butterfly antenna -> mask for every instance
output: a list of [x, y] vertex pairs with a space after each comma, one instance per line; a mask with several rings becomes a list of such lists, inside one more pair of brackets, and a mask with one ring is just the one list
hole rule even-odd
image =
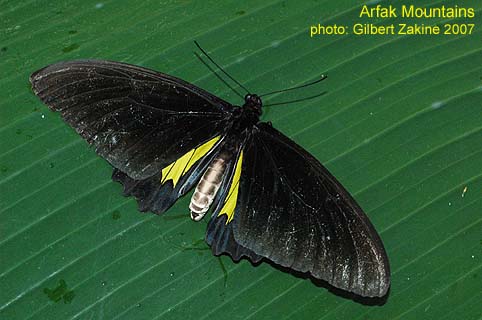
[[223, 78], [207, 63], [203, 60], [201, 56], [196, 52], [194, 52], [194, 53], [199, 60], [212, 72], [215, 76], [229, 88], [234, 92], [242, 99], [244, 99], [243, 95], [242, 95], [235, 89]]
[[318, 83], [326, 79], [327, 77], [326, 75], [322, 75], [320, 79], [314, 81], [306, 84], [281, 90], [279, 90], [259, 95], [259, 97], [263, 97], [269, 95], [271, 95], [277, 93], [285, 92], [302, 88], [310, 86]]
[[326, 91], [321, 93], [320, 93], [316, 95], [311, 96], [299, 99], [287, 101], [282, 102], [278, 102], [269, 104], [263, 104], [263, 106], [270, 106], [287, 104], [292, 103], [300, 102], [316, 98], [321, 96], [327, 93]]
[[250, 93], [250, 91], [244, 86], [235, 79], [230, 75], [221, 67], [211, 58], [208, 54], [199, 44], [195, 39], [194, 42], [199, 49], [215, 66], [229, 78], [234, 82], [240, 87], [244, 89], [247, 93]]

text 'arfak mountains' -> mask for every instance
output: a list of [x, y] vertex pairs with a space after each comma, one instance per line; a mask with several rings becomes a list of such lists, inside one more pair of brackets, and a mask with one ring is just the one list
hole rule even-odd
[[456, 5], [452, 7], [450, 7], [443, 5], [439, 7], [419, 7], [412, 5], [408, 6], [402, 4], [401, 8], [397, 8], [392, 5], [386, 6], [378, 5], [375, 7], [369, 7], [368, 5], [364, 5], [360, 13], [360, 17], [394, 18], [399, 17], [408, 18], [475, 18], [475, 10], [471, 7], [460, 7]]

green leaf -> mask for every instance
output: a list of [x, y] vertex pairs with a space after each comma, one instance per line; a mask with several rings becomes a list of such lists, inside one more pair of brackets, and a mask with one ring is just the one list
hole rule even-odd
[[[481, 166], [482, 118], [482, 33], [479, 19], [445, 19], [359, 18], [361, 1], [169, 1], [21, 1], [2, 0], [0, 16], [0, 191], [0, 319], [267, 319], [480, 319], [482, 176]], [[327, 73], [328, 79], [318, 86], [268, 97], [265, 103], [295, 99], [327, 91], [324, 96], [299, 103], [265, 108], [263, 116], [322, 161], [358, 200], [382, 237], [392, 266], [392, 287], [384, 305], [372, 305], [340, 296], [310, 282], [280, 271], [265, 263], [253, 267], [247, 260], [236, 264], [227, 257], [213, 257], [202, 241], [207, 224], [190, 221], [186, 196], [162, 217], [139, 213], [134, 199], [121, 197], [121, 186], [110, 181], [111, 169], [81, 138], [32, 94], [27, 78], [34, 71], [56, 61], [80, 58], [104, 58], [146, 66], [188, 80], [236, 104], [242, 101], [214, 77], [193, 55], [195, 38], [224, 68], [254, 92], [262, 93], [305, 83]], [[468, 22], [477, 24], [472, 35], [381, 36], [327, 35], [310, 38], [309, 26], [318, 24], [350, 26], [355, 23], [396, 24], [404, 22], [431, 25]], [[475, 8], [477, 18], [482, 14], [481, 1], [393, 1], [380, 4]]]

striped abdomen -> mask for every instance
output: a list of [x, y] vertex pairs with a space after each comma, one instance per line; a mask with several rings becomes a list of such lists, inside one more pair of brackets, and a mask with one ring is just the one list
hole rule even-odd
[[210, 207], [222, 181], [228, 158], [225, 154], [220, 154], [213, 160], [203, 175], [198, 184], [193, 195], [189, 206], [191, 213], [191, 218], [195, 221], [201, 220]]

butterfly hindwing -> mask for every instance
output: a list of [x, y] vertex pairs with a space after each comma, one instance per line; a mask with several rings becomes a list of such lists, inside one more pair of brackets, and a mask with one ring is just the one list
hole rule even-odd
[[[362, 210], [336, 179], [312, 156], [288, 138], [266, 123], [259, 123], [254, 129], [249, 141], [244, 147], [237, 200], [232, 221], [225, 223], [225, 228], [232, 233], [232, 240], [239, 246], [282, 266], [301, 272], [305, 272], [316, 278], [324, 280], [337, 287], [365, 296], [383, 296], [388, 290], [390, 281], [388, 260], [380, 238]], [[223, 213], [219, 213], [211, 219], [225, 219]], [[232, 254], [229, 250], [232, 245], [224, 245], [227, 253]]]
[[136, 180], [121, 171], [115, 168], [112, 176], [112, 180], [122, 183], [124, 190], [124, 196], [133, 196], [137, 199], [140, 211], [150, 211], [160, 215], [173, 205], [176, 200], [187, 193], [196, 183], [219, 151], [220, 147], [224, 141], [220, 137], [216, 137], [191, 150], [156, 174], [143, 180]]
[[115, 167], [133, 179], [140, 180], [148, 179], [179, 158], [201, 144], [224, 134], [231, 124], [232, 105], [182, 80], [147, 69], [122, 63], [98, 60], [80, 60], [53, 64], [32, 74], [30, 79], [34, 91], [53, 111], [59, 111], [64, 119], [83, 137], [96, 148], [97, 152]]
[[233, 218], [239, 189], [239, 181], [242, 168], [243, 150], [246, 137], [242, 136], [239, 140], [241, 142], [237, 149], [235, 156], [228, 164], [219, 190], [213, 203], [213, 213], [208, 225], [206, 235], [206, 242], [210, 245], [214, 255], [219, 255], [224, 253], [228, 253], [234, 261], [239, 261], [241, 258], [246, 257], [255, 264], [263, 258], [235, 241], [231, 222]]

